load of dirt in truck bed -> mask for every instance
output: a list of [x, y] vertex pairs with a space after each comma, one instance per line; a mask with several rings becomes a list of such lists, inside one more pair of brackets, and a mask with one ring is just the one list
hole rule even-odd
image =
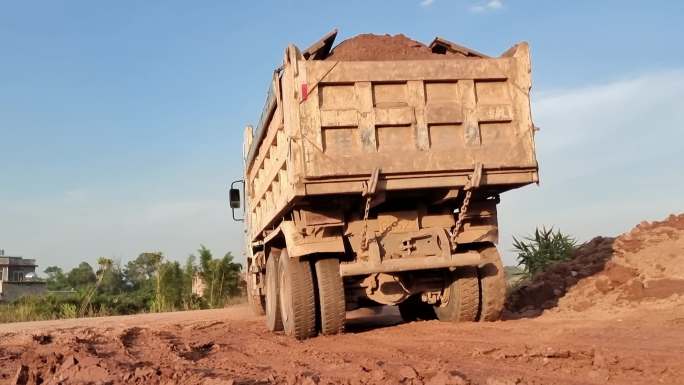
[[684, 214], [670, 216], [665, 221], [643, 222], [630, 231], [615, 238], [597, 237], [577, 249], [572, 260], [555, 265], [514, 290], [509, 297], [507, 307], [510, 317], [534, 316], [546, 309], [562, 312], [569, 311], [581, 312], [589, 309], [612, 311], [621, 307], [637, 307], [640, 303], [662, 301], [665, 305], [684, 302]]
[[402, 34], [394, 35], [389, 35], [361, 34], [343, 41], [334, 48], [326, 60], [341, 61], [362, 61], [405, 60], [432, 60], [455, 59], [463, 59], [464, 55], [449, 52], [442, 54], [433, 53], [431, 49], [423, 43], [413, 40]]

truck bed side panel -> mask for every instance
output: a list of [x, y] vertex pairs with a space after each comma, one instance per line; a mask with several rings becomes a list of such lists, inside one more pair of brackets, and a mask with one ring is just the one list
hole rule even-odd
[[[383, 175], [470, 171], [478, 161], [488, 170], [537, 170], [532, 135], [533, 129], [529, 108], [529, 65], [527, 49], [515, 56], [493, 59], [372, 62], [305, 61], [308, 98], [301, 102], [301, 133], [304, 149], [306, 179], [339, 178], [370, 174], [375, 167], [380, 168]], [[527, 172], [520, 184], [533, 182], [536, 176]]]

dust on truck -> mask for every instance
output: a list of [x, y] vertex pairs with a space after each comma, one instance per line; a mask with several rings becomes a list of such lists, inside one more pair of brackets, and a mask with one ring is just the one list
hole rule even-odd
[[[396, 305], [405, 320], [436, 319], [451, 322], [498, 320], [504, 305], [506, 283], [502, 263], [496, 247], [498, 239], [497, 209], [500, 193], [539, 181], [529, 95], [531, 85], [529, 45], [520, 42], [498, 57], [491, 57], [438, 37], [428, 46], [401, 36], [360, 35], [334, 46], [335, 30], [302, 52], [294, 44], [286, 47], [283, 65], [276, 70], [257, 129], [245, 128], [244, 216], [246, 239], [246, 277], [249, 302], [256, 313], [265, 314], [267, 328], [301, 339], [344, 331], [345, 311], [379, 305]], [[231, 208], [240, 208], [240, 189], [231, 189]]]

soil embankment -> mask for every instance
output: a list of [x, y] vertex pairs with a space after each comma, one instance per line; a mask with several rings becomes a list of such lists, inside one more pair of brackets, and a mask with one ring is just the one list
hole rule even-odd
[[507, 304], [509, 318], [537, 316], [546, 309], [559, 313], [602, 312], [613, 313], [637, 308], [645, 304], [659, 305], [665, 308], [681, 306], [684, 293], [684, 214], [672, 215], [663, 221], [643, 222], [630, 231], [615, 238], [598, 237], [579, 247], [573, 260], [555, 265], [545, 272], [534, 277], [531, 282], [523, 285], [511, 294]]

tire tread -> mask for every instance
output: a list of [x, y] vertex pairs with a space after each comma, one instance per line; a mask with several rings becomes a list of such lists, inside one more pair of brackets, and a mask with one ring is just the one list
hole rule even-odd
[[281, 287], [281, 295], [291, 295], [291, 299], [292, 309], [288, 309], [281, 304], [281, 309], [283, 313], [283, 319], [287, 319], [285, 312], [290, 312], [291, 322], [284, 321], [284, 326], [286, 334], [293, 336], [297, 339], [302, 340], [316, 336], [316, 320], [314, 287], [311, 267], [309, 262], [290, 258], [284, 250], [280, 258], [280, 274], [284, 274], [283, 278], [286, 282], [285, 287]]
[[453, 322], [472, 322], [477, 320], [480, 303], [480, 292], [477, 267], [466, 266], [457, 269], [452, 275], [452, 281], [449, 287], [449, 302], [443, 306], [435, 306], [435, 312], [440, 321]]
[[485, 264], [478, 269], [481, 301], [479, 319], [481, 321], [489, 322], [499, 320], [505, 304], [506, 288], [506, 281], [502, 262], [499, 254], [495, 246], [491, 245], [481, 250], [480, 253]]
[[339, 272], [339, 260], [335, 258], [318, 259], [314, 264], [317, 282], [320, 314], [320, 324], [321, 334], [326, 335], [332, 335], [342, 333], [345, 327], [346, 309], [344, 287], [342, 279]]

